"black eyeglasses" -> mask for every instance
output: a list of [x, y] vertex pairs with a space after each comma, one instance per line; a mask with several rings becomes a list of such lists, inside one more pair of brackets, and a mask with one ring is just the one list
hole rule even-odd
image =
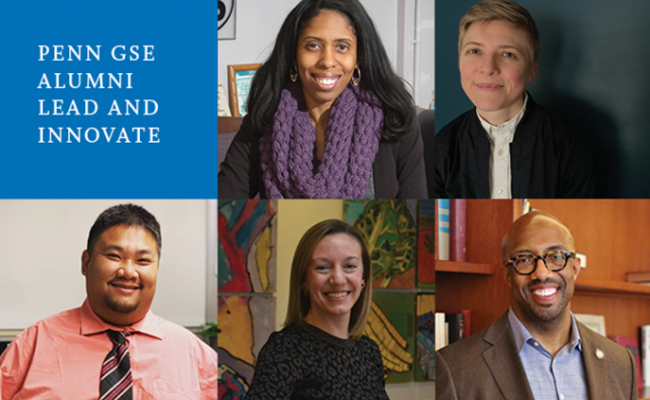
[[531, 275], [536, 269], [538, 260], [542, 260], [547, 268], [555, 273], [565, 268], [568, 263], [569, 258], [574, 257], [575, 259], [575, 253], [562, 250], [553, 250], [543, 255], [539, 256], [531, 254], [520, 254], [508, 260], [505, 266], [511, 265], [514, 267], [515, 271], [521, 275]]

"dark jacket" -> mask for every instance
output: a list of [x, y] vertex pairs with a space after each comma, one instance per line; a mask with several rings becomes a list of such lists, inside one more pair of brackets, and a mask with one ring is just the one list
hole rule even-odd
[[[534, 400], [524, 368], [517, 351], [516, 343], [506, 313], [502, 318], [483, 331], [441, 349], [436, 353], [436, 400], [470, 400], [474, 399], [505, 400]], [[634, 359], [629, 350], [594, 332], [577, 322], [582, 344], [582, 357], [589, 400], [634, 400], [638, 399], [637, 374]], [[596, 349], [600, 349], [604, 357], [600, 358], [596, 356]]]
[[[375, 197], [388, 199], [397, 198], [408, 198], [412, 199], [427, 198], [427, 189], [424, 168], [422, 139], [420, 133], [419, 125], [415, 122], [410, 132], [400, 140], [392, 143], [381, 139], [377, 155], [373, 163], [372, 173], [374, 184]], [[266, 197], [265, 188], [262, 178], [259, 144], [261, 133], [254, 131], [249, 117], [245, 117], [242, 124], [229, 149], [218, 176], [219, 198], [254, 198], [258, 193], [262, 199]]]
[[[513, 198], [589, 198], [594, 196], [594, 179], [592, 173], [593, 160], [590, 147], [585, 136], [561, 117], [544, 107], [536, 104], [529, 95], [526, 111], [516, 130], [510, 149]], [[435, 137], [433, 161], [435, 168], [434, 181], [428, 184], [433, 184], [435, 196], [439, 198], [490, 198], [489, 167], [491, 148], [490, 142], [476, 114], [476, 109], [472, 109], [457, 118], [442, 129]]]

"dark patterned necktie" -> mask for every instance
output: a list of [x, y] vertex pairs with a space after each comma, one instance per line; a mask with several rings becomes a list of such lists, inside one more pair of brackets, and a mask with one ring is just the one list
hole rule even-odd
[[132, 379], [128, 349], [126, 345], [124, 332], [119, 331], [108, 330], [107, 334], [115, 344], [112, 350], [108, 354], [103, 363], [101, 372], [100, 389], [100, 400], [132, 400]]

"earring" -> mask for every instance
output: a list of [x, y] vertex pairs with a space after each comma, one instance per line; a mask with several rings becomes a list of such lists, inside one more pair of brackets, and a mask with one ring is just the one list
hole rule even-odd
[[366, 284], [364, 280], [361, 285], [362, 288], [365, 288]]
[[295, 64], [291, 67], [290, 72], [290, 78], [292, 82], [296, 82], [298, 78], [298, 74], [297, 67]]
[[361, 77], [361, 72], [359, 68], [357, 67], [355, 70], [351, 79], [353, 84], [356, 86], [360, 83]]

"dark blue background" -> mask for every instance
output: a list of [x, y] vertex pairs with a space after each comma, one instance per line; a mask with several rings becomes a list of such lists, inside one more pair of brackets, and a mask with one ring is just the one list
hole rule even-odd
[[[119, 1], [101, 2], [74, 1], [4, 1], [0, 7], [0, 26], [2, 73], [0, 86], [0, 198], [217, 198], [217, 1], [190, 2]], [[36, 89], [44, 72], [51, 78], [59, 71], [67, 84], [67, 73], [133, 73], [132, 89]], [[60, 127], [69, 127], [117, 127], [111, 144], [101, 139], [95, 143], [39, 143], [39, 127]], [[38, 99], [44, 99], [51, 112], [51, 99], [65, 99], [65, 111], [73, 98], [82, 111], [83, 99], [94, 99], [100, 110], [93, 116], [39, 116]], [[106, 116], [113, 98], [123, 104], [124, 99], [155, 99], [160, 106], [156, 116]], [[54, 45], [101, 45], [101, 61], [52, 61]], [[154, 62], [113, 61], [110, 52], [115, 45], [138, 45], [142, 54], [142, 45], [153, 45]], [[114, 144], [121, 127], [126, 127], [131, 140], [136, 140], [130, 129], [135, 126], [160, 127], [159, 143]], [[49, 45], [52, 52], [39, 63], [39, 45]], [[67, 60], [67, 46], [63, 54]]]
[[[580, 126], [590, 136], [596, 158], [597, 196], [619, 198], [650, 197], [650, 129], [647, 116], [650, 112], [650, 53], [646, 49], [650, 31], [650, 0], [600, 0], [578, 1], [554, 0], [519, 0], [520, 4], [529, 10], [536, 22], [540, 35], [541, 46], [538, 74], [528, 88], [535, 101], [566, 117]], [[477, 0], [441, 1], [436, 3], [436, 133], [452, 120], [473, 106], [462, 90], [457, 64], [458, 25], [461, 17]]]

